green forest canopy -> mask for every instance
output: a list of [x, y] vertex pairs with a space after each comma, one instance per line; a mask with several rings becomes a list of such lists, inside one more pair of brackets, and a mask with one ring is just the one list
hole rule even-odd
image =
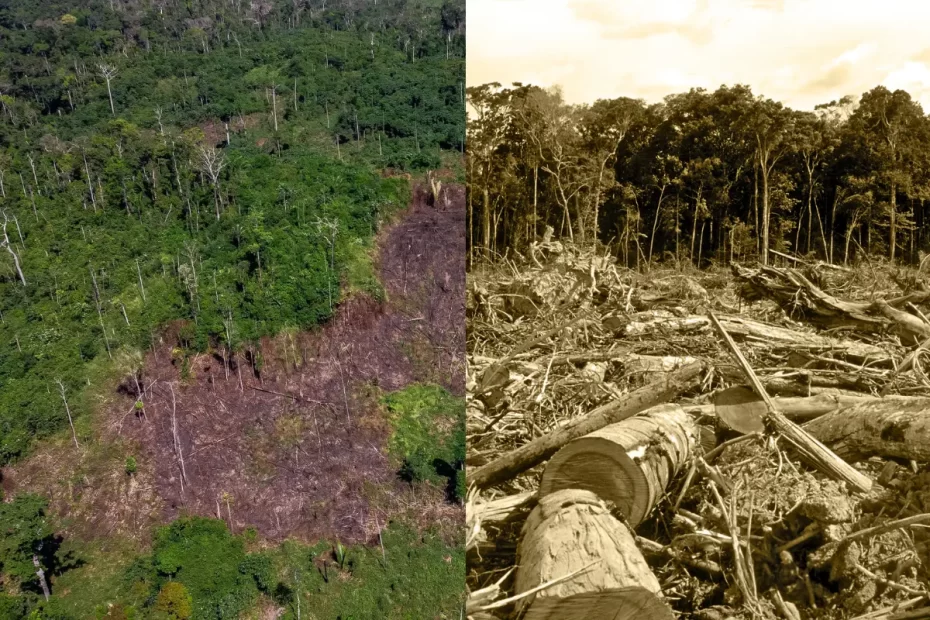
[[378, 2], [328, 1], [325, 8], [302, 2], [80, 3], [12, 1], [0, 8], [0, 425], [0, 466], [23, 456], [33, 441], [67, 426], [64, 397], [79, 420], [88, 410], [86, 387], [109, 374], [114, 363], [127, 372], [139, 363], [139, 354], [168, 323], [180, 322], [180, 346], [190, 349], [216, 348], [228, 355], [286, 326], [311, 326], [328, 318], [349, 285], [379, 293], [371, 276], [353, 281], [382, 219], [408, 200], [407, 182], [378, 174], [378, 169], [433, 170], [464, 147], [464, 3], [460, 1], [384, 0]]
[[641, 266], [665, 257], [698, 265], [709, 258], [730, 259], [752, 254], [768, 260], [768, 249], [814, 255], [830, 261], [847, 261], [858, 252], [916, 261], [930, 248], [930, 223], [925, 202], [930, 193], [930, 120], [907, 92], [878, 86], [856, 101], [850, 97], [820, 105], [813, 111], [796, 111], [740, 85], [670, 95], [656, 105], [625, 97], [576, 106], [565, 103], [559, 90], [520, 85], [487, 84], [467, 89], [473, 117], [468, 127], [469, 241], [472, 255], [493, 256], [511, 249], [522, 251], [549, 225], [562, 238], [582, 243], [607, 242], [626, 265]]

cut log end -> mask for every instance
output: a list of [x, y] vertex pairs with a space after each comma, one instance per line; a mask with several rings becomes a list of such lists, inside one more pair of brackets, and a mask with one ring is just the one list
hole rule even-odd
[[569, 443], [550, 460], [540, 482], [540, 495], [544, 496], [561, 489], [584, 489], [614, 504], [634, 528], [647, 517], [664, 493], [669, 482], [690, 458], [699, 440], [700, 431], [694, 420], [677, 405], [664, 405], [655, 407], [642, 415], [605, 428]]
[[557, 490], [576, 488], [589, 491], [600, 497], [611, 501], [632, 525], [641, 522], [650, 507], [653, 494], [646, 476], [634, 460], [613, 440], [601, 437], [588, 436], [571, 442], [550, 461], [540, 483], [539, 494], [544, 497]]
[[663, 600], [645, 588], [637, 587], [626, 587], [576, 595], [565, 599], [543, 599], [533, 606], [524, 617], [524, 620], [591, 620], [603, 618], [614, 620], [672, 620], [675, 616]]

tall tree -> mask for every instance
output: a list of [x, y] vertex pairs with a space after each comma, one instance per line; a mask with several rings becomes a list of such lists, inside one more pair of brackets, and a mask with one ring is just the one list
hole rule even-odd
[[851, 127], [862, 136], [873, 166], [880, 172], [880, 177], [887, 186], [889, 231], [888, 236], [889, 256], [893, 261], [896, 255], [898, 224], [897, 196], [900, 190], [910, 184], [912, 171], [910, 153], [914, 148], [914, 138], [924, 114], [920, 105], [911, 99], [910, 94], [902, 90], [890, 91], [883, 86], [878, 86], [863, 95], [855, 112], [850, 119]]
[[756, 147], [755, 157], [758, 164], [762, 182], [762, 211], [761, 218], [762, 248], [761, 252], [763, 264], [768, 264], [769, 241], [771, 224], [770, 184], [774, 170], [779, 161], [795, 147], [791, 135], [794, 125], [791, 111], [778, 102], [760, 97], [744, 119], [754, 139]]

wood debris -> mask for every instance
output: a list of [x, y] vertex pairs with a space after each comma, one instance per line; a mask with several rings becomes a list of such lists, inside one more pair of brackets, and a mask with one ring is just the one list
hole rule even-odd
[[930, 516], [930, 379], [927, 375], [930, 294], [897, 288], [906, 279], [873, 272], [867, 285], [861, 271], [800, 262], [796, 268], [734, 266], [703, 272], [654, 271], [647, 276], [619, 268], [611, 259], [561, 243], [538, 250], [523, 264], [508, 263], [471, 274], [468, 302], [468, 557], [471, 618], [541, 618], [616, 617], [745, 618], [910, 618], [930, 607]]

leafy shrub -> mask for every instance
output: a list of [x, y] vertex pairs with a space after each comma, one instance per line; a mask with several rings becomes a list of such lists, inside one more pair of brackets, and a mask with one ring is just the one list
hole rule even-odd
[[0, 619], [16, 619], [25, 617], [27, 612], [27, 605], [26, 600], [22, 597], [15, 597], [0, 592]]
[[137, 462], [134, 456], [129, 455], [126, 459], [125, 464], [125, 472], [129, 475], [134, 474], [137, 470]]
[[[150, 591], [157, 589], [159, 594], [154, 603], [157, 610], [166, 585], [175, 583], [183, 587], [191, 601], [191, 617], [205, 620], [234, 618], [251, 605], [260, 592], [270, 590], [275, 582], [270, 560], [262, 554], [246, 554], [242, 537], [231, 535], [223, 521], [198, 517], [180, 518], [157, 531], [151, 557], [139, 559], [126, 574], [133, 583]], [[177, 586], [171, 586], [172, 600], [177, 600]]]
[[417, 384], [383, 397], [393, 429], [389, 442], [389, 452], [399, 463], [402, 475], [409, 480], [437, 482], [447, 478], [455, 495], [461, 499], [464, 482], [458, 482], [465, 477], [461, 469], [465, 456], [465, 441], [464, 400], [455, 397], [439, 386]]
[[172, 581], [168, 581], [161, 589], [157, 597], [155, 607], [156, 611], [165, 614], [169, 620], [186, 620], [192, 617], [193, 611], [191, 597], [184, 585], [178, 582]]
[[48, 502], [40, 496], [28, 494], [17, 495], [11, 502], [0, 502], [0, 575], [7, 575], [22, 584], [31, 588], [38, 588], [38, 580], [33, 562], [33, 554], [37, 555], [44, 560], [45, 568], [49, 568], [47, 560], [54, 561], [58, 546], [45, 513]]

